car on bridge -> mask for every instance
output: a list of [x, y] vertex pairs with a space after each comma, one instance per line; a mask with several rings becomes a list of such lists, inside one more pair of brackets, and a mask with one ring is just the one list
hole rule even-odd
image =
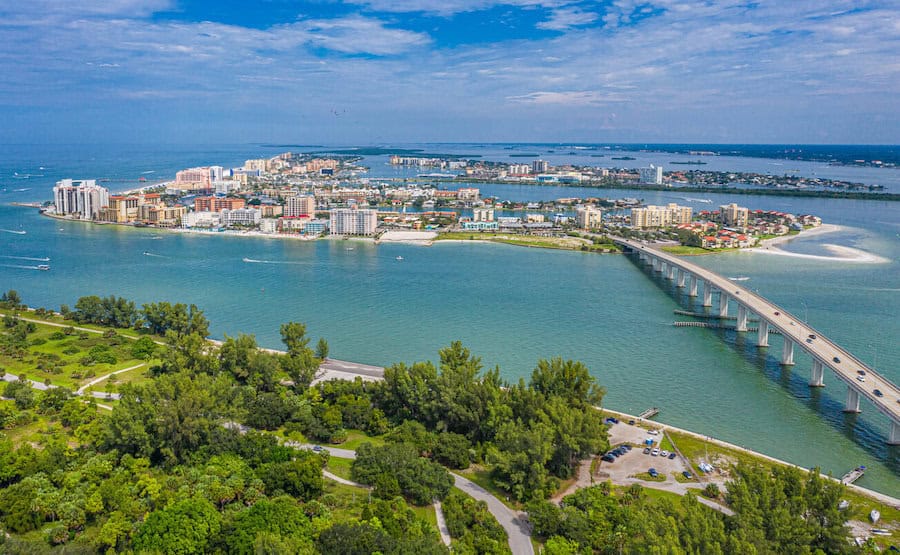
[[857, 373], [858, 374], [861, 376], [865, 376], [866, 374], [865, 370], [858, 370]]
[[832, 360], [836, 363], [840, 363], [841, 362], [839, 358], [840, 357], [835, 356]]
[[865, 377], [861, 375], [860, 375], [855, 379], [860, 382], [865, 382]]
[[878, 389], [872, 390], [876, 397], [883, 397], [883, 393]]

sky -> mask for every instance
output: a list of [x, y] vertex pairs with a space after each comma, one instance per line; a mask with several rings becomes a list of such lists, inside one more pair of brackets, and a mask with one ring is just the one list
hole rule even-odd
[[900, 4], [895, 0], [719, 0], [586, 0], [356, 0], [352, 2], [267, 0], [17, 0], [0, 3], [0, 143], [128, 142], [133, 143], [273, 143], [369, 145], [423, 142], [662, 142], [900, 144]]

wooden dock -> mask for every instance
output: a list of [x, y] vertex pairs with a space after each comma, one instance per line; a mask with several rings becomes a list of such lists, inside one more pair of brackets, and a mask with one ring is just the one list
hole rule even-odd
[[647, 419], [655, 417], [659, 413], [659, 409], [657, 407], [653, 407], [642, 412], [639, 416], [640, 419]]
[[853, 483], [863, 476], [866, 470], [866, 466], [859, 466], [845, 474], [840, 480], [843, 485], [848, 485]]

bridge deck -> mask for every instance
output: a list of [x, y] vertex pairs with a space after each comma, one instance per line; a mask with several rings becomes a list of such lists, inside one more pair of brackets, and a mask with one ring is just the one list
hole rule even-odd
[[[900, 423], [900, 388], [815, 329], [763, 297], [711, 271], [681, 258], [640, 242], [618, 238], [611, 238], [617, 243], [638, 252], [643, 252], [681, 269], [711, 284], [711, 286], [724, 292], [738, 303], [757, 315], [788, 339], [833, 371], [836, 376], [851, 388], [870, 401], [877, 410], [896, 423]], [[858, 371], [865, 371], [865, 382], [858, 382]], [[875, 389], [882, 393], [881, 397], [875, 395]]]

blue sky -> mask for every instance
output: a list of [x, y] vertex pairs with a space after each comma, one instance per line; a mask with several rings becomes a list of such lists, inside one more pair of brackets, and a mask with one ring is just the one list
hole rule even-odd
[[0, 4], [0, 123], [0, 142], [46, 143], [88, 141], [232, 143], [250, 141], [343, 144], [479, 141], [899, 143], [900, 139], [900, 11], [895, 0], [848, 1], [628, 0], [574, 2], [565, 0], [359, 0], [355, 2], [266, 0], [27, 0]]

